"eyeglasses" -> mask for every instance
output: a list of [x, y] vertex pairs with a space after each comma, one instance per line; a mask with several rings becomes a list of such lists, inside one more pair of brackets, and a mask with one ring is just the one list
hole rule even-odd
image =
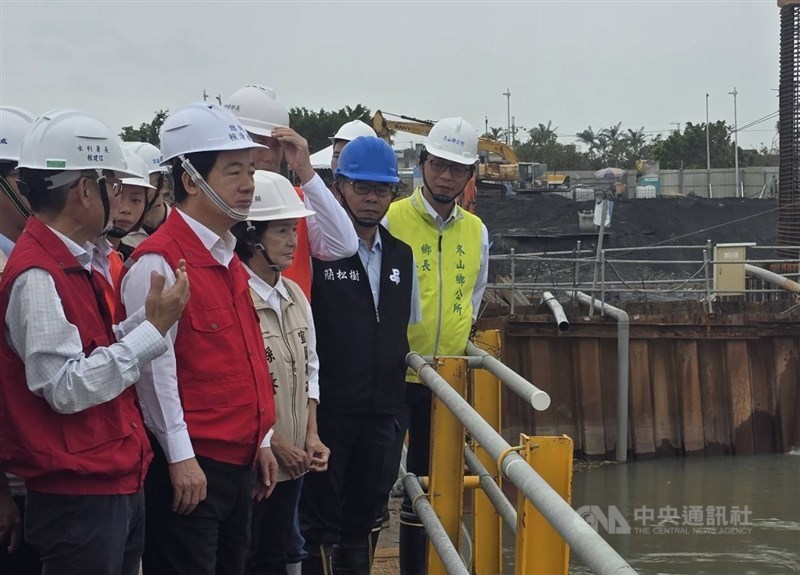
[[394, 194], [396, 188], [392, 184], [386, 183], [370, 183], [358, 181], [346, 180], [345, 181], [351, 184], [353, 189], [356, 194], [364, 196], [372, 192], [378, 197], [385, 198]]
[[427, 162], [435, 174], [442, 174], [449, 169], [450, 173], [453, 178], [464, 178], [470, 171], [471, 167], [456, 164], [434, 159], [428, 159]]

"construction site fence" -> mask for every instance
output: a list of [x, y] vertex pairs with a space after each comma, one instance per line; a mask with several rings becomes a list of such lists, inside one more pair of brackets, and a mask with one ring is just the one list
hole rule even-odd
[[[719, 298], [730, 297], [744, 297], [745, 301], [760, 302], [798, 298], [785, 289], [748, 274], [744, 286], [734, 289], [723, 289], [715, 285], [715, 271], [718, 265], [736, 264], [773, 270], [788, 279], [800, 279], [800, 246], [748, 246], [746, 259], [713, 260], [714, 246], [711, 242], [697, 245], [604, 248], [598, 253], [593, 250], [583, 249], [579, 240], [574, 250], [548, 252], [518, 253], [512, 248], [509, 253], [490, 256], [492, 275], [499, 280], [487, 285], [488, 302], [503, 302], [509, 306], [513, 315], [516, 304], [527, 300], [528, 295], [545, 291], [586, 291], [605, 302], [607, 293], [622, 298], [634, 296], [638, 299], [692, 299], [710, 303]], [[774, 257], [779, 249], [784, 253], [796, 253], [798, 257], [789, 259]], [[669, 258], [669, 251], [676, 252], [679, 257]]]
[[[684, 197], [689, 195], [708, 198], [720, 198], [743, 197], [752, 199], [777, 197], [779, 172], [779, 166], [749, 167], [739, 169], [739, 189], [736, 188], [736, 172], [735, 168], [691, 169], [660, 170], [657, 175], [659, 187], [656, 192], [637, 190], [638, 177], [635, 171], [628, 171], [622, 180], [627, 186], [626, 197], [646, 199], [657, 197]], [[565, 171], [570, 177], [572, 189], [552, 193], [580, 201], [593, 200], [595, 190], [606, 191], [613, 182], [596, 178], [592, 171]]]

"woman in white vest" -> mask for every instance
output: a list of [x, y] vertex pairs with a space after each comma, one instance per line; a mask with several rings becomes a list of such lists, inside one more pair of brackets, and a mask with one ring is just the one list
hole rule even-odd
[[237, 239], [236, 251], [250, 274], [250, 290], [263, 334], [265, 350], [275, 390], [276, 423], [270, 439], [271, 447], [279, 465], [278, 485], [270, 497], [256, 504], [254, 509], [251, 539], [251, 553], [248, 572], [252, 574], [286, 573], [288, 539], [304, 473], [311, 471], [317, 472], [326, 470], [329, 452], [317, 434], [316, 409], [319, 400], [318, 363], [316, 351], [316, 336], [309, 302], [298, 285], [280, 274], [292, 263], [297, 245], [297, 221], [315, 213], [306, 208], [289, 181], [278, 173], [255, 171], [255, 193], [248, 220], [236, 225], [232, 231]]

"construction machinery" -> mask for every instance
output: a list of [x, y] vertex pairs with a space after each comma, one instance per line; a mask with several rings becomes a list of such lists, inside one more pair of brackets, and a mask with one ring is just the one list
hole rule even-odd
[[[480, 159], [476, 176], [476, 186], [480, 192], [503, 192], [529, 193], [569, 189], [569, 176], [561, 173], [548, 173], [547, 164], [520, 162], [513, 148], [505, 143], [481, 136], [478, 143]], [[427, 136], [435, 122], [402, 115], [389, 114], [393, 119], [387, 119], [382, 111], [377, 110], [372, 119], [372, 125], [378, 136], [391, 143], [394, 132], [402, 132], [423, 136]]]

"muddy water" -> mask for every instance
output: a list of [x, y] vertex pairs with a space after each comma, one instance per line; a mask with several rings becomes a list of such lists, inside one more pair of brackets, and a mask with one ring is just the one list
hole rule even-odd
[[[579, 509], [588, 521], [596, 523], [601, 534], [641, 575], [777, 575], [800, 574], [800, 455], [770, 455], [772, 456], [663, 459], [619, 465], [606, 465], [590, 471], [575, 473], [573, 484], [573, 507]], [[583, 575], [591, 572], [573, 555], [570, 574]]]

